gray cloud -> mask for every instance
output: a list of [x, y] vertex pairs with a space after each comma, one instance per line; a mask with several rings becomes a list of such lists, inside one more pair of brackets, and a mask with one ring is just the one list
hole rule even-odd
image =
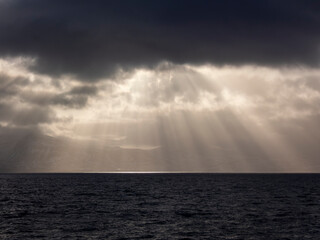
[[106, 2], [97, 0], [92, 1], [32, 0], [1, 1], [0, 16], [0, 51], [2, 56], [17, 56], [24, 55], [37, 57], [37, 64], [33, 66], [34, 70], [51, 75], [72, 74], [85, 81], [91, 81], [113, 74], [119, 67], [126, 70], [137, 67], [153, 67], [163, 60], [179, 64], [183, 63], [198, 64], [207, 63], [220, 64], [256, 64], [273, 66], [301, 64], [311, 66], [319, 66], [319, 4], [312, 1], [281, 1], [271, 0], [262, 2], [253, 0], [241, 1], [161, 1], [144, 1], [134, 2], [127, 0]]
[[3, 73], [0, 73], [0, 99], [9, 97], [15, 95], [19, 92], [19, 87], [27, 86], [30, 83], [28, 79], [27, 78], [19, 77], [12, 77], [7, 75]]
[[53, 105], [59, 105], [68, 108], [82, 108], [86, 106], [88, 100], [88, 96], [77, 95], [75, 96], [69, 95], [66, 93], [58, 93], [38, 92], [34, 92], [30, 91], [32, 92], [25, 92], [21, 94], [23, 100], [29, 103], [35, 104], [43, 107]]
[[51, 109], [40, 107], [14, 107], [14, 104], [0, 103], [0, 111], [1, 113], [0, 117], [0, 121], [4, 121], [9, 123], [9, 125], [13, 124], [14, 125], [22, 126], [35, 125], [42, 123], [50, 123], [55, 120], [55, 116]]
[[75, 87], [69, 91], [70, 94], [77, 95], [85, 95], [90, 96], [94, 95], [93, 96], [97, 94], [98, 92], [98, 88], [95, 86], [77, 86], [79, 87]]
[[[32, 82], [27, 77], [15, 76], [10, 76], [4, 73], [0, 74], [0, 99], [7, 100], [11, 99], [15, 97], [26, 103], [35, 104], [39, 106], [44, 107], [51, 105], [58, 105], [63, 106], [69, 108], [82, 108], [86, 106], [89, 97], [95, 97], [98, 93], [98, 88], [92, 85], [88, 86], [86, 85], [74, 87], [69, 90], [62, 92], [57, 87], [54, 83], [54, 81], [45, 84], [40, 80], [38, 79]], [[36, 87], [41, 85], [42, 89], [34, 91], [32, 87]], [[47, 91], [43, 89], [43, 88], [50, 90], [51, 91]]]

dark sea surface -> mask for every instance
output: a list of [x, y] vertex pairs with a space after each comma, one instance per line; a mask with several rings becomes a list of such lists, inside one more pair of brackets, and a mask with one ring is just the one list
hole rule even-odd
[[0, 239], [187, 239], [320, 239], [320, 175], [314, 174], [1, 174], [0, 179]]

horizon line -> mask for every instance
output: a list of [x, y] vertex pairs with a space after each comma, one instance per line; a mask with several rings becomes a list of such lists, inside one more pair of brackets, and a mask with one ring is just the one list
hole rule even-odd
[[1, 172], [0, 170], [0, 174], [320, 174], [320, 172], [218, 172], [198, 171], [101, 171], [97, 172], [95, 171], [75, 172]]

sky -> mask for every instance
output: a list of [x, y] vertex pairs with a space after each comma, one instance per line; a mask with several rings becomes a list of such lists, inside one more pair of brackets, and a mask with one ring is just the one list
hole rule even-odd
[[179, 0], [150, 1], [146, 0], [75, 1], [51, 0], [0, 0], [0, 172], [103, 172], [124, 171], [249, 172], [320, 172], [320, 13], [320, 5], [317, 1], [277, 0], [258, 1], [254, 0], [231, 1]]

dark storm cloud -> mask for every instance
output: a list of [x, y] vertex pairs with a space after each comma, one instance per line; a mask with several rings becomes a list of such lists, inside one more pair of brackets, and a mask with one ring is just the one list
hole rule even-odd
[[28, 92], [21, 94], [22, 99], [27, 102], [30, 103], [40, 106], [45, 107], [45, 106], [54, 105], [62, 106], [68, 108], [81, 108], [85, 107], [88, 101], [88, 97], [83, 95], [77, 95], [73, 96], [72, 93], [70, 96], [68, 93], [54, 94], [56, 93], [38, 92], [39, 93], [32, 92]]
[[95, 86], [81, 86], [77, 87], [74, 87], [69, 93], [73, 95], [82, 95], [93, 96], [97, 94], [98, 90], [99, 89]]
[[2, 98], [6, 98], [15, 95], [19, 92], [19, 87], [27, 86], [29, 84], [29, 80], [25, 78], [19, 77], [12, 77], [7, 75], [3, 73], [0, 73], [0, 101]]
[[85, 85], [79, 86], [73, 88], [69, 91], [61, 93], [38, 92], [26, 92], [21, 95], [24, 100], [30, 103], [42, 106], [56, 105], [65, 107], [66, 108], [78, 108], [76, 109], [84, 108], [87, 104], [90, 97], [95, 97], [98, 93], [98, 88], [95, 86], [90, 86]]
[[24, 0], [13, 0], [11, 1], [2, 1], [0, 7], [0, 52], [2, 56], [14, 56], [25, 55], [37, 57], [38, 63], [34, 67], [37, 71], [53, 75], [74, 74], [83, 80], [93, 80], [112, 75], [117, 68], [127, 69], [140, 66], [151, 67], [162, 61], [197, 64], [210, 62], [216, 64], [259, 64], [264, 65], [297, 64], [316, 66], [319, 62], [319, 21], [320, 4], [316, 1], [200, 1], [168, 1], [151, 1], [147, 0], [135, 1], [124, 0], [112, 1], [100, 1]]
[[[30, 82], [30, 80], [24, 77], [16, 77], [10, 76], [4, 73], [0, 73], [0, 100], [9, 100], [17, 96], [22, 102], [36, 105], [42, 107], [48, 107], [51, 105], [59, 105], [68, 108], [81, 108], [85, 107], [88, 101], [89, 97], [94, 97], [98, 92], [98, 88], [95, 86], [87, 85], [79, 86], [75, 87], [68, 91], [62, 93], [58, 93], [46, 91], [35, 91], [31, 90], [34, 83]], [[17, 103], [13, 102], [9, 103], [5, 103], [13, 106]]]

